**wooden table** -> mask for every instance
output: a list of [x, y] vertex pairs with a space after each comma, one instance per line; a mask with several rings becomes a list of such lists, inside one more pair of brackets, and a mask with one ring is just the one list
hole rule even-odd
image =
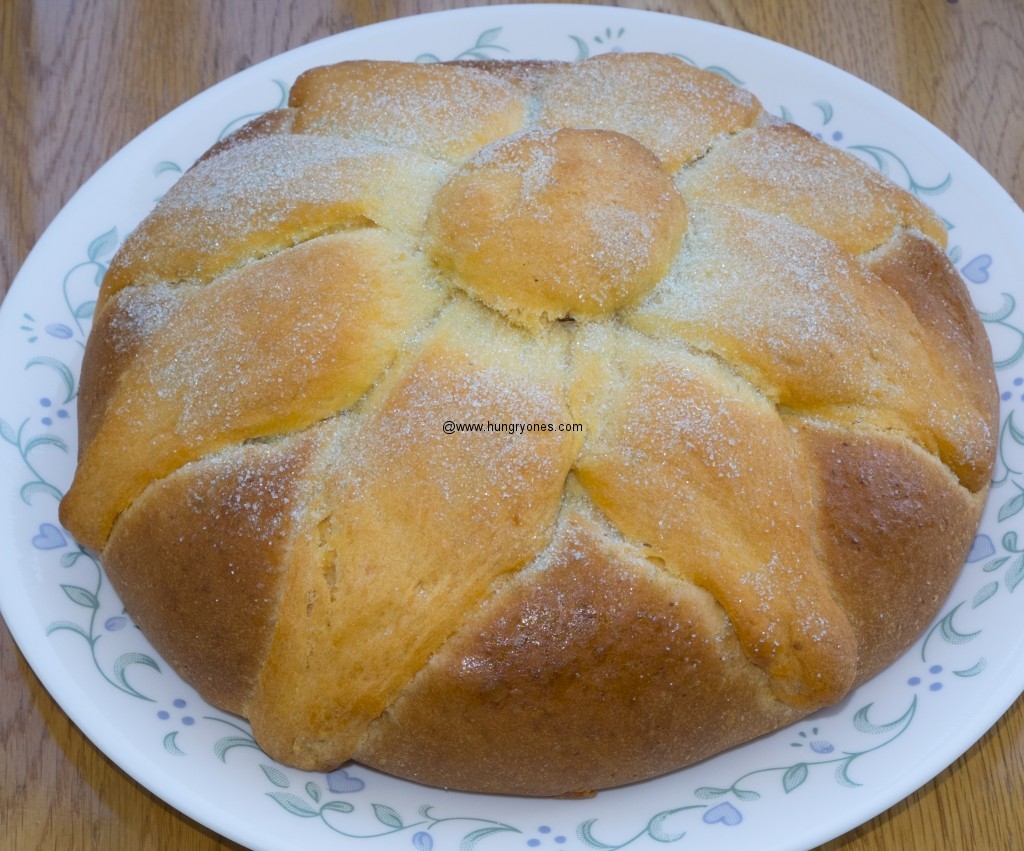
[[[326, 35], [398, 16], [475, 4], [453, 0], [222, 0], [119, 2], [106, 0], [6, 0], [0, 6], [2, 93], [0, 181], [3, 292], [47, 224], [95, 169], [145, 127], [196, 93], [250, 65], [292, 47]], [[1024, 8], [1020, 0], [882, 0], [876, 2], [764, 0], [628, 0], [617, 5], [677, 13], [721, 23], [791, 45], [849, 71], [889, 93], [929, 119], [982, 163], [1020, 204], [1024, 204]], [[22, 658], [5, 627], [0, 627], [0, 847], [16, 849], [208, 849], [237, 847], [175, 812], [124, 774], [86, 740], [51, 699]], [[1004, 849], [1024, 847], [1024, 701], [1018, 701], [1000, 722], [954, 765], [890, 811], [824, 847], [828, 849]]]

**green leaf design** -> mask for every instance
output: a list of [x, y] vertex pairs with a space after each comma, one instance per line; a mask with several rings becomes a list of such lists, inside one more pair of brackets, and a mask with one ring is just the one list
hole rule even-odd
[[976, 608], [993, 596], [999, 590], [999, 583], [994, 581], [982, 586], [974, 596], [972, 603], [972, 608]]
[[214, 746], [214, 753], [221, 762], [226, 762], [226, 755], [232, 749], [238, 747], [245, 747], [259, 749], [252, 736], [229, 736], [219, 739]]
[[1024, 553], [1016, 558], [1006, 573], [1004, 578], [1007, 588], [1012, 593], [1024, 578]]
[[511, 832], [520, 833], [517, 829], [507, 826], [494, 826], [481, 828], [471, 832], [465, 836], [460, 844], [460, 851], [472, 851], [477, 845], [481, 841], [495, 834], [505, 832]]
[[95, 311], [96, 304], [96, 300], [88, 300], [79, 305], [74, 311], [73, 314], [77, 319], [87, 319], [92, 317]]
[[876, 148], [873, 146], [862, 145], [864, 146], [849, 146], [855, 150], [859, 150], [867, 154], [873, 159], [876, 169], [883, 174], [888, 174], [888, 169], [885, 158], [881, 155], [880, 150], [885, 150]]
[[956, 645], [963, 644], [971, 641], [981, 634], [981, 629], [969, 633], [960, 631], [954, 624], [954, 618], [965, 601], [961, 601], [937, 622], [933, 625], [924, 638], [921, 648], [920, 654], [922, 661], [927, 661], [929, 645], [933, 636], [937, 633], [948, 643]]
[[67, 584], [61, 584], [61, 588], [71, 601], [78, 605], [95, 610], [99, 608], [99, 602], [96, 596], [90, 591], [79, 586]]
[[60, 502], [62, 494], [56, 487], [46, 482], [39, 480], [28, 482], [20, 488], [20, 493], [21, 499], [27, 504], [31, 504], [32, 497], [40, 493], [48, 495]]
[[47, 627], [45, 635], [49, 636], [58, 631], [70, 631], [80, 635], [88, 641], [89, 636], [86, 630], [78, 624], [67, 620], [63, 620], [53, 622]]
[[734, 787], [732, 790], [733, 794], [741, 801], [751, 801], [760, 800], [761, 794], [753, 790], [740, 789]]
[[586, 59], [589, 57], [590, 53], [589, 47], [583, 39], [574, 35], [568, 36], [576, 43], [577, 51], [576, 61], [581, 61]]
[[319, 785], [311, 781], [306, 783], [305, 790], [308, 796], [315, 802], [319, 803], [321, 796], [321, 791]]
[[980, 634], [981, 629], [970, 633], [961, 632], [953, 626], [953, 619], [961, 604], [959, 604], [940, 620], [939, 627], [943, 639], [952, 644], [962, 644], [970, 641]]
[[[234, 133], [255, 118], [265, 113], [267, 110], [260, 110], [239, 116], [226, 125], [217, 136], [218, 140], [223, 140]], [[275, 78], [272, 82], [276, 85], [279, 93], [278, 101], [268, 109], [274, 109], [284, 106], [288, 99], [289, 91], [287, 84]], [[175, 169], [180, 170], [175, 163], [166, 163]]]
[[982, 658], [974, 665], [968, 669], [954, 670], [953, 672], [956, 676], [964, 678], [976, 676], [986, 669], [987, 665], [986, 659]]
[[991, 572], [1000, 568], [1003, 564], [1009, 560], [1010, 556], [1001, 556], [1003, 557], [998, 557], [986, 563], [981, 569], [985, 572]]
[[936, 195], [945, 192], [952, 184], [952, 173], [948, 173], [944, 179], [937, 184], [928, 186], [920, 184], [910, 176], [911, 184], [909, 188], [916, 194], [921, 194]]
[[1009, 317], [1014, 312], [1015, 306], [1015, 301], [1012, 295], [1006, 293], [1002, 293], [1003, 302], [1001, 307], [994, 311], [989, 312], [979, 311], [978, 312], [983, 321], [996, 323], [1001, 322]]
[[273, 799], [288, 812], [294, 815], [305, 818], [314, 818], [320, 815], [320, 811], [312, 807], [303, 799], [296, 795], [286, 792], [268, 792], [267, 795]]
[[157, 162], [153, 169], [154, 176], [159, 176], [159, 175], [167, 172], [171, 172], [180, 174], [183, 170], [180, 165], [172, 161], [165, 161]]
[[849, 769], [855, 757], [851, 757], [843, 761], [838, 764], [835, 773], [836, 781], [841, 785], [850, 788], [860, 787], [862, 784], [852, 779], [849, 775]]
[[1024, 507], [1024, 492], [1021, 492], [1005, 503], [1000, 508], [998, 514], [998, 522], [1002, 522], [1020, 512]]
[[808, 777], [808, 767], [806, 763], [799, 763], [788, 768], [782, 777], [782, 782], [785, 793], [789, 793], [804, 783]]
[[940, 194], [948, 189], [952, 182], [952, 174], [948, 173], [944, 179], [935, 185], [925, 185], [917, 181], [904, 161], [892, 151], [884, 147], [872, 145], [851, 145], [848, 149], [862, 152], [871, 157], [879, 171], [883, 174], [889, 174], [889, 160], [893, 161], [899, 165], [906, 177], [909, 190], [915, 194], [927, 194], [931, 195]]
[[372, 804], [373, 810], [378, 821], [387, 826], [396, 829], [402, 829], [405, 825], [398, 812], [389, 806], [381, 804]]
[[17, 434], [11, 425], [4, 420], [0, 418], [0, 438], [13, 445], [18, 446], [18, 441]]
[[[722, 77], [738, 87], [742, 87], [746, 84], [729, 70], [723, 67], [715, 65], [711, 65], [702, 69]], [[670, 52], [669, 55], [679, 59], [696, 68], [701, 68], [698, 64], [692, 57], [676, 52]], [[781, 108], [785, 111], [785, 107]], [[577, 37], [571, 36], [575, 39]]]
[[696, 797], [705, 800], [713, 799], [724, 795], [728, 793], [730, 789], [715, 787], [705, 786], [697, 788], [694, 793]]
[[347, 814], [354, 811], [354, 807], [352, 804], [342, 801], [338, 801], [329, 801], [321, 807], [321, 812], [327, 811]]
[[260, 764], [260, 767], [264, 774], [271, 783], [280, 788], [289, 788], [290, 782], [286, 774], [278, 768], [272, 765], [266, 764]]
[[67, 568], [73, 566], [83, 554], [81, 551], [70, 551], [63, 554], [60, 560], [61, 567]]
[[904, 726], [912, 715], [917, 703], [913, 703], [903, 715], [891, 722], [879, 724], [871, 721], [868, 716], [875, 703], [869, 703], [856, 712], [853, 720], [854, 728], [863, 733], [878, 735], [886, 733]]
[[[493, 46], [498, 37], [502, 31], [502, 27], [496, 27], [484, 31], [478, 38], [475, 45], [476, 47]], [[503, 50], [505, 48], [499, 48]]]
[[593, 848], [604, 849], [607, 851], [617, 847], [600, 841], [596, 839], [593, 835], [592, 829], [597, 820], [596, 818], [591, 818], [580, 823], [577, 828], [577, 835], [579, 839], [587, 845]]
[[685, 832], [673, 833], [666, 832], [663, 828], [664, 822], [671, 816], [685, 809], [691, 809], [688, 807], [683, 807], [665, 811], [657, 814], [649, 821], [647, 828], [647, 833], [656, 841], [664, 843], [671, 843], [679, 841], [686, 835]]
[[115, 661], [113, 668], [114, 677], [126, 691], [140, 698], [149, 699], [129, 684], [126, 677], [127, 669], [134, 665], [143, 665], [160, 673], [160, 668], [156, 661], [146, 654], [135, 652], [127, 652], [118, 657]]
[[[467, 58], [484, 59], [490, 58], [490, 52], [510, 53], [509, 49], [496, 43], [498, 37], [502, 31], [503, 27], [494, 27], [482, 32], [471, 47], [463, 51], [454, 57], [455, 60], [462, 60]], [[414, 61], [421, 63], [432, 63], [441, 61], [438, 55], [427, 53], [417, 55]]]
[[29, 360], [25, 368], [27, 370], [32, 367], [37, 366], [43, 366], [53, 370], [59, 375], [65, 386], [65, 398], [63, 403], [66, 404], [75, 398], [76, 393], [75, 388], [75, 379], [70, 369], [62, 362], [54, 358], [46, 356], [41, 356]]
[[1007, 426], [1008, 432], [1014, 441], [1020, 445], [1024, 445], [1024, 433], [1015, 424], [1013, 420], [1013, 412], [1011, 411], [1007, 419]]
[[168, 753], [175, 756], [186, 756], [187, 754], [177, 745], [176, 740], [178, 733], [179, 732], [175, 731], [166, 735], [163, 740], [163, 746]]
[[812, 104], [821, 111], [823, 119], [823, 125], [829, 124], [834, 116], [833, 106], [828, 101], [816, 101]]
[[47, 434], [43, 434], [30, 439], [25, 445], [23, 449], [24, 454], [27, 455], [35, 449], [41, 446], [54, 446], [67, 454], [68, 449], [67, 444], [60, 438], [56, 436]]
[[742, 87], [745, 85], [744, 81], [737, 77], [730, 71], [720, 66], [707, 66], [704, 70], [714, 73], [724, 78], [737, 87]]
[[[665, 829], [665, 822], [673, 815], [688, 810], [703, 810], [708, 806], [704, 804], [692, 804], [663, 811], [656, 814], [650, 819], [644, 829], [630, 838], [617, 844], [609, 844], [597, 839], [593, 833], [593, 826], [598, 819], [589, 819], [580, 823], [577, 828], [577, 835], [580, 841], [592, 848], [601, 849], [605, 851], [616, 851], [630, 845], [646, 836], [659, 843], [674, 843], [686, 837], [686, 832], [670, 832]], [[721, 789], [719, 793], [724, 794], [731, 790]], [[701, 787], [707, 790], [711, 790], [715, 787]]]
[[114, 251], [118, 243], [118, 236], [116, 227], [109, 230], [92, 240], [87, 249], [87, 254], [90, 261], [96, 262], [102, 257]]
[[1016, 336], [1020, 342], [1015, 350], [1008, 356], [994, 361], [994, 365], [997, 370], [1002, 370], [1014, 365], [1024, 356], [1024, 331], [1005, 321], [1015, 311], [1016, 303], [1012, 295], [1002, 292], [1003, 303], [1001, 307], [994, 311], [989, 312], [979, 311], [979, 315], [984, 322], [1002, 326]]

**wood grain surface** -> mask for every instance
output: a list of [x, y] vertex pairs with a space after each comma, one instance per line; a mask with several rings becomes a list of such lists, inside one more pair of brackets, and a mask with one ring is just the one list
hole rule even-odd
[[[0, 93], [0, 226], [3, 235], [0, 274], [4, 294], [30, 249], [72, 194], [103, 162], [148, 125], [190, 97], [251, 64], [320, 37], [399, 16], [480, 4], [455, 0], [208, 0], [125, 2], [105, 0], [1, 0], [0, 7], [2, 86]], [[894, 96], [932, 122], [969, 152], [1024, 205], [1024, 7], [1020, 0], [818, 0], [812, 3], [789, 0], [640, 0], [615, 4], [707, 19], [785, 43], [841, 67]], [[5, 626], [0, 628], [0, 847], [15, 849], [181, 849], [187, 851], [238, 847], [179, 814], [134, 782], [87, 741], [55, 704], [21, 656]], [[832, 851], [978, 849], [1024, 848], [1024, 702], [1019, 700], [988, 734], [945, 772], [881, 816], [823, 847]]]

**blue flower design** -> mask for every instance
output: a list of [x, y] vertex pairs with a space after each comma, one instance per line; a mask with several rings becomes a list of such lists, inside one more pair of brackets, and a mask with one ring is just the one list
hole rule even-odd
[[43, 522], [38, 528], [38, 533], [32, 538], [31, 543], [34, 548], [42, 550], [58, 549], [67, 545], [67, 540], [60, 528], [53, 524]]
[[[943, 672], [943, 667], [937, 663], [928, 667], [928, 673], [933, 676], [936, 676]], [[917, 687], [923, 683], [923, 678], [919, 676], [912, 676], [906, 682], [912, 687]], [[943, 686], [942, 681], [934, 680], [928, 686], [928, 690], [934, 692], [941, 690]]]
[[[187, 705], [187, 701], [178, 697], [172, 702], [172, 706], [178, 710], [184, 709]], [[190, 726], [195, 724], [195, 719], [191, 716], [186, 714], [181, 716], [180, 721], [184, 726]], [[162, 709], [157, 712], [157, 717], [163, 720], [168, 720], [171, 716], [170, 712]]]
[[[826, 754], [834, 752], [835, 748], [830, 742], [820, 738], [811, 739], [807, 732], [800, 731], [798, 734], [801, 739], [806, 740], [810, 739], [807, 743], [808, 747], [816, 754]], [[819, 734], [819, 729], [813, 726], [809, 735], [817, 737]], [[805, 742], [792, 742], [792, 747], [803, 747]]]
[[532, 848], [541, 846], [544, 840], [550, 838], [555, 844], [563, 844], [567, 842], [567, 837], [561, 834], [550, 836], [553, 832], [552, 828], [546, 825], [542, 825], [537, 828], [537, 832], [545, 838], [543, 839], [534, 837], [527, 840], [527, 846]]
[[330, 791], [334, 793], [349, 793], [361, 791], [365, 786], [364, 781], [358, 778], [350, 776], [344, 768], [339, 768], [327, 774], [326, 779], [327, 785]]
[[730, 802], [723, 802], [712, 807], [705, 811], [702, 817], [703, 821], [708, 824], [721, 824], [732, 827], [741, 823], [743, 819], [742, 813]]

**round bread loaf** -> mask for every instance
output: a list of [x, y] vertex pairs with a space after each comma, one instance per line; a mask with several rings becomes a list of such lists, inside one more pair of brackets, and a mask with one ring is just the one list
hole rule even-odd
[[211, 703], [249, 719], [259, 745], [282, 763], [326, 771], [350, 759], [425, 783], [468, 790], [529, 795], [582, 794], [677, 769], [833, 704], [900, 654], [934, 616], [955, 579], [978, 526], [996, 449], [997, 400], [989, 342], [945, 250], [945, 227], [925, 206], [856, 159], [767, 114], [749, 93], [673, 57], [614, 53], [580, 62], [344, 63], [303, 73], [286, 108], [265, 115], [211, 150], [185, 174], [120, 248], [104, 280], [81, 374], [79, 470], [60, 510], [64, 525], [99, 556], [128, 610], [157, 650]]

